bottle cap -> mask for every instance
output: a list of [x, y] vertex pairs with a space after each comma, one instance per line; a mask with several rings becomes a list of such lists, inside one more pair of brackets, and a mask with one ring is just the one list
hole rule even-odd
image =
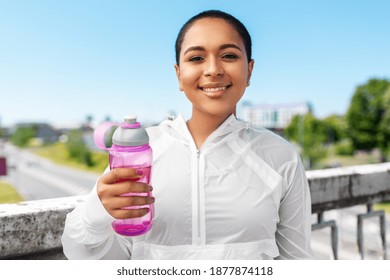
[[141, 124], [137, 120], [137, 116], [134, 115], [124, 116], [124, 121], [115, 131], [112, 138], [113, 144], [121, 146], [139, 146], [144, 145], [149, 143], [149, 138], [147, 133], [145, 129], [141, 127]]

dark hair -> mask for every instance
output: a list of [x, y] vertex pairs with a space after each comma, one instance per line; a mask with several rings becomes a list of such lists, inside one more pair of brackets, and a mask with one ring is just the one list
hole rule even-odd
[[242, 39], [245, 47], [248, 62], [251, 60], [252, 50], [251, 51], [252, 46], [251, 37], [248, 31], [244, 25], [238, 19], [231, 15], [227, 13], [217, 10], [207, 10], [196, 15], [191, 18], [184, 24], [180, 30], [176, 40], [175, 45], [176, 62], [179, 66], [179, 60], [180, 56], [181, 48], [185, 35], [192, 25], [198, 20], [206, 18], [212, 18], [225, 20], [228, 23], [236, 30]]

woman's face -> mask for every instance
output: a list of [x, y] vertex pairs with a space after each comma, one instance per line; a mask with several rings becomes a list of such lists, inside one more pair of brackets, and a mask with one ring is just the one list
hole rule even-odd
[[225, 118], [235, 112], [237, 103], [243, 95], [248, 83], [254, 64], [253, 60], [248, 63], [246, 52], [242, 39], [233, 27], [223, 19], [205, 18], [197, 21], [191, 26], [185, 35], [182, 45], [180, 56], [180, 65], [175, 65], [176, 73], [178, 78], [180, 90], [184, 92], [192, 104], [193, 110], [193, 114], [202, 114], [211, 117]]

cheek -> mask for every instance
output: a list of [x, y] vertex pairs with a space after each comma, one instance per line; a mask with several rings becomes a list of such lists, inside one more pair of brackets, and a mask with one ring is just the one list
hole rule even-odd
[[244, 65], [240, 65], [238, 68], [237, 65], [234, 67], [230, 67], [228, 72], [231, 78], [235, 80], [235, 84], [237, 85], [241, 85], [241, 84], [245, 85], [247, 84], [248, 70], [246, 66]]
[[183, 86], [196, 86], [196, 84], [195, 84], [198, 79], [199, 75], [195, 69], [182, 69], [180, 79]]

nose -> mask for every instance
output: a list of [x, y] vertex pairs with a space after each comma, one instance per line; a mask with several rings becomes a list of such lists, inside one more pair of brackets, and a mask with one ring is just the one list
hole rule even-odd
[[210, 58], [205, 65], [204, 75], [208, 77], [215, 77], [222, 76], [224, 73], [224, 71], [220, 61], [216, 58]]

